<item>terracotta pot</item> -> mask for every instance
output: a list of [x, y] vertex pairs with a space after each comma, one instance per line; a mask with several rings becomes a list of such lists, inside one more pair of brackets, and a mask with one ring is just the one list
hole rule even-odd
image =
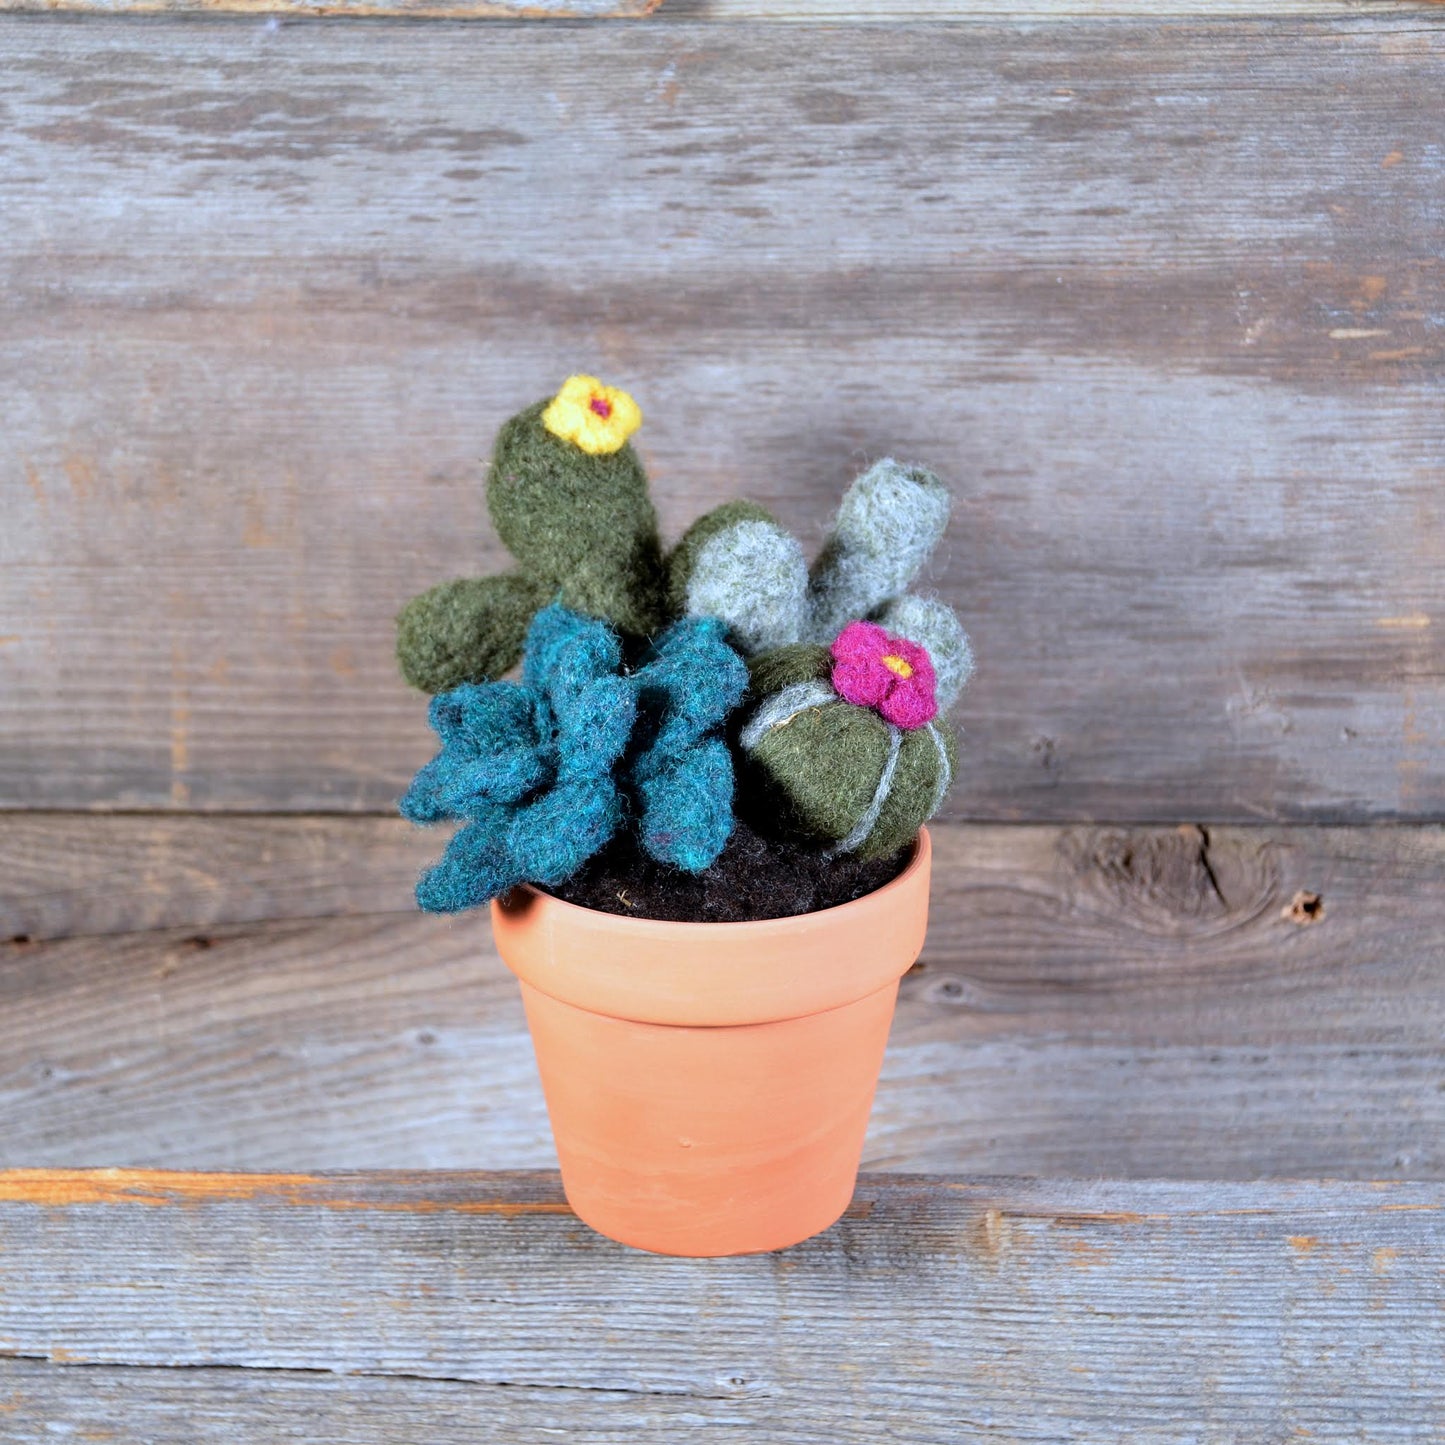
[[737, 924], [683, 923], [630, 918], [576, 907], [526, 887], [491, 906], [498, 951], [519, 979], [569, 1202], [583, 1221], [616, 1241], [669, 1255], [714, 1256], [773, 1250], [799, 1242], [835, 1223], [851, 1199], [900, 979], [921, 952], [926, 929], [931, 849], [926, 829], [905, 872], [880, 890], [847, 905], [796, 917]]

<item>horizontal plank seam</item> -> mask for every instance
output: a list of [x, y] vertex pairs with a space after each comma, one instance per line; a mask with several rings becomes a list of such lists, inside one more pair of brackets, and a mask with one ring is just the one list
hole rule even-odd
[[287, 25], [333, 25], [341, 21], [414, 28], [434, 24], [481, 24], [522, 29], [607, 26], [727, 28], [755, 27], [904, 29], [981, 27], [1038, 29], [1045, 26], [1058, 28], [1147, 27], [1156, 31], [1221, 29], [1242, 24], [1280, 31], [1364, 27], [1393, 33], [1438, 35], [1440, 27], [1420, 22], [1441, 12], [1441, 0], [1421, 0], [1418, 9], [1375, 14], [1354, 9], [1335, 9], [1323, 4], [1313, 10], [1282, 15], [1267, 8], [1223, 14], [1204, 8], [1149, 15], [1141, 10], [1104, 13], [1088, 10], [1021, 13], [1005, 8], [946, 14], [926, 12], [870, 15], [857, 13], [787, 15], [758, 13], [708, 14], [684, 6], [672, 13], [665, 2], [655, 11], [596, 15], [511, 13], [503, 11], [471, 15], [461, 10], [386, 12], [345, 9], [343, 0], [333, 10], [319, 13], [290, 9], [280, 0], [270, 9], [239, 3], [232, 9], [202, 4], [148, 8], [90, 4], [85, 0], [52, 0], [44, 6], [7, 4], [0, 0], [0, 18], [41, 16], [53, 21], [102, 19], [123, 22], [254, 24], [258, 17]]
[[[1214, 827], [1239, 831], [1317, 831], [1327, 829], [1385, 830], [1429, 830], [1445, 828], [1445, 814], [1379, 814], [1363, 818], [1355, 815], [1326, 813], [1305, 818], [1266, 818], [1257, 816], [1246, 819], [1182, 812], [1169, 820], [1121, 815], [1081, 815], [1010, 818], [953, 814], [931, 821], [931, 828], [1028, 829], [1096, 828], [1166, 829], [1177, 826]], [[401, 821], [400, 813], [393, 810], [343, 810], [115, 808], [97, 807], [0, 807], [0, 826], [10, 820], [37, 819], [116, 819], [311, 822], [370, 822], [378, 820]], [[421, 829], [440, 839], [445, 830], [439, 827]]]
[[[116, 1192], [105, 1198], [31, 1199], [36, 1182], [48, 1178], [70, 1183], [93, 1181], [103, 1190], [140, 1180], [161, 1188], [172, 1185], [188, 1204], [202, 1205], [262, 1199], [289, 1210], [326, 1209], [335, 1199], [299, 1197], [284, 1190], [331, 1183], [464, 1180], [481, 1187], [491, 1178], [556, 1196], [562, 1175], [558, 1169], [346, 1169], [275, 1173], [257, 1170], [89, 1167], [0, 1168], [0, 1205], [32, 1205], [45, 1208], [92, 1204], [132, 1206], [167, 1203], [152, 1196]], [[1131, 1192], [1154, 1186], [1203, 1188], [1202, 1181], [1164, 1176], [1117, 1178], [1095, 1174], [979, 1175], [951, 1172], [865, 1170], [858, 1175], [859, 1192], [904, 1193], [924, 1188], [992, 1197], [1038, 1183], [1096, 1187], [1114, 1185]], [[1269, 1179], [1214, 1177], [1206, 1184], [1256, 1190], [1276, 1195], [1289, 1190], [1378, 1192], [1382, 1211], [1405, 1208], [1429, 1211], [1445, 1207], [1445, 1180], [1388, 1178], [1364, 1179], [1323, 1176], [1282, 1176]], [[1277, 1206], [1235, 1208], [1174, 1209], [1151, 1215], [1134, 1212], [1069, 1210], [1068, 1218], [1128, 1223], [1148, 1219], [1275, 1214]], [[1397, 1205], [1388, 1202], [1390, 1193], [1421, 1190], [1439, 1194], [1439, 1204]], [[572, 1210], [554, 1197], [536, 1200], [551, 1212], [571, 1216]], [[526, 1201], [506, 1201], [495, 1213], [529, 1209]], [[203, 1181], [233, 1185], [231, 1190], [189, 1186], [184, 1181]], [[417, 1200], [421, 1212], [435, 1212], [434, 1201]], [[1028, 1208], [1010, 1207], [1007, 1213], [1029, 1217]], [[405, 1208], [407, 1202], [388, 1201], [388, 1209]], [[456, 1212], [476, 1212], [461, 1204]], [[360, 1204], [352, 1195], [346, 1204]]]
[[[183, 1371], [240, 1371], [279, 1376], [337, 1376], [465, 1385], [484, 1389], [574, 1391], [640, 1399], [653, 1397], [710, 1400], [735, 1399], [735, 1392], [690, 1390], [639, 1389], [635, 1387], [590, 1385], [556, 1381], [484, 1380], [472, 1376], [444, 1373], [429, 1374], [403, 1370], [337, 1369], [321, 1366], [297, 1366], [254, 1365], [233, 1361], [200, 1362], [194, 1361], [139, 1362], [115, 1359], [57, 1359], [45, 1353], [0, 1348], [0, 1359], [33, 1362], [60, 1370], [125, 1369]], [[515, 1307], [515, 1300], [494, 1302]]]

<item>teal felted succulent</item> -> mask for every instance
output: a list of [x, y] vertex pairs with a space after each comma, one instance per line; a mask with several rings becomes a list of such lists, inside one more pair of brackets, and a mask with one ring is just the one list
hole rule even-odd
[[608, 625], [553, 603], [538, 612], [526, 635], [522, 682], [466, 683], [433, 699], [429, 716], [443, 748], [417, 775], [401, 804], [402, 814], [417, 823], [461, 820], [442, 860], [418, 882], [417, 901], [428, 911], [449, 912], [479, 905], [524, 881], [559, 885], [630, 822], [648, 855], [691, 872], [708, 868], [726, 843], [733, 823], [733, 759], [718, 730], [746, 690], [746, 666], [724, 639], [724, 626], [715, 619], [685, 618], [666, 630], [632, 670], [624, 667], [621, 641]]

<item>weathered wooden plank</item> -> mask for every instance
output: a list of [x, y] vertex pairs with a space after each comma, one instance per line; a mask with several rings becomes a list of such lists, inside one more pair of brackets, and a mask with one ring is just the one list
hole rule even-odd
[[1404, 14], [1428, 19], [1439, 14], [1439, 0], [1283, 0], [1267, 4], [1262, 0], [669, 0], [661, 18], [719, 21], [779, 21], [796, 23], [988, 22], [1031, 20], [1167, 19], [1187, 17], [1199, 19], [1252, 19], [1370, 17]]
[[968, 616], [983, 662], [963, 713], [968, 759], [953, 811], [972, 818], [1433, 818], [1445, 807], [1440, 350], [1445, 36], [1433, 25], [1356, 16], [1336, 24], [783, 27], [698, 21], [598, 29], [402, 27], [2, 21], [0, 429], [0, 805], [352, 810], [384, 808], [428, 749], [420, 708], [391, 675], [390, 617], [402, 599], [439, 577], [498, 564], [477, 485], [478, 459], [501, 417], [579, 363], [631, 385], [649, 412], [642, 438], [670, 533], [722, 496], [751, 491], [808, 534], [859, 463], [890, 448], [931, 461], [956, 483], [959, 521], [936, 583]]
[[36, 941], [66, 936], [214, 926], [270, 920], [412, 911], [414, 877], [438, 854], [443, 837], [406, 825], [399, 817], [15, 813], [0, 815], [0, 937]]
[[[906, 979], [865, 1156], [874, 1168], [1177, 1176], [1445, 1176], [1445, 979], [1445, 831], [1425, 829], [1116, 829], [992, 827], [938, 829], [935, 897], [924, 967]], [[132, 854], [146, 877], [155, 852], [135, 831], [142, 820], [90, 819], [109, 838], [79, 870], [80, 895], [45, 890], [60, 868], [36, 869], [37, 904], [18, 896], [0, 907], [5, 929], [86, 931], [158, 920], [181, 926], [158, 933], [0, 946], [0, 1163], [274, 1167], [550, 1165], [553, 1152], [516, 988], [493, 952], [485, 920], [366, 915], [358, 910], [404, 909], [415, 846], [403, 827], [340, 819], [318, 822], [305, 849], [265, 840], [285, 822], [200, 820], [227, 862], [224, 883], [196, 864], [160, 905], [120, 876], [107, 888], [93, 859]], [[313, 890], [353, 917], [240, 927], [222, 920], [268, 908], [310, 913]], [[50, 843], [78, 837], [73, 820], [55, 820]], [[1290, 905], [1301, 892], [1321, 901], [1314, 915]], [[44, 835], [42, 820], [27, 820], [30, 844]]]
[[[573, 1426], [618, 1416], [644, 1439], [673, 1439], [679, 1424], [759, 1441], [1209, 1439], [1425, 1440], [1444, 1409], [1445, 1287], [1438, 1266], [1445, 1235], [1445, 1195], [1439, 1185], [1082, 1183], [868, 1178], [839, 1226], [784, 1255], [688, 1262], [641, 1255], [591, 1235], [568, 1212], [552, 1175], [240, 1176], [20, 1171], [0, 1176], [0, 1341], [25, 1363], [0, 1376], [23, 1426], [86, 1418], [91, 1365], [185, 1366], [209, 1412], [239, 1372], [288, 1370], [490, 1386], [451, 1400], [483, 1403], [506, 1387], [502, 1439], [536, 1439], [565, 1409]], [[174, 1412], [176, 1395], [141, 1375], [140, 1408]], [[280, 1384], [281, 1419], [295, 1421], [296, 1393]], [[123, 1400], [125, 1376], [110, 1371], [100, 1378]]]
[[[1336, 18], [1353, 14], [1430, 16], [1437, 13], [1438, 0], [1278, 0], [1267, 7], [1259, 0], [795, 0], [671, 0], [663, 18], [710, 21], [785, 21], [810, 23], [989, 22], [1027, 19], [1094, 20], [1105, 18], [1157, 19], [1161, 17]], [[259, 14], [293, 17], [356, 17], [474, 19], [636, 18], [655, 14], [663, 0], [0, 0], [0, 12], [98, 12], [104, 14]]]
[[508, 19], [512, 20], [637, 18], [651, 14], [663, 0], [0, 0], [0, 12], [95, 13], [106, 15], [248, 15], [290, 19], [328, 17], [415, 19]]
[[[81, 1371], [0, 1355], [0, 1414], [10, 1445], [52, 1445], [57, 1429], [68, 1429], [76, 1439], [158, 1445], [316, 1445], [318, 1420], [324, 1420], [326, 1445], [375, 1445], [379, 1441], [424, 1441], [426, 1445], [553, 1445], [560, 1439], [584, 1440], [589, 1445], [631, 1445], [652, 1440], [686, 1441], [705, 1428], [713, 1438], [756, 1440], [766, 1445], [779, 1437], [747, 1432], [732, 1401], [642, 1391], [571, 1389], [320, 1372], [209, 1368], [202, 1370], [90, 1366]], [[820, 1439], [800, 1420], [788, 1437], [789, 1445]]]

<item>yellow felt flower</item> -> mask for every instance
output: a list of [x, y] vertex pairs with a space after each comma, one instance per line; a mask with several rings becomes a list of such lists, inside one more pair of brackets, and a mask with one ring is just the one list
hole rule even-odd
[[575, 375], [568, 379], [542, 414], [542, 423], [549, 432], [593, 455], [614, 453], [623, 446], [642, 421], [641, 409], [626, 391], [603, 385], [595, 376]]

